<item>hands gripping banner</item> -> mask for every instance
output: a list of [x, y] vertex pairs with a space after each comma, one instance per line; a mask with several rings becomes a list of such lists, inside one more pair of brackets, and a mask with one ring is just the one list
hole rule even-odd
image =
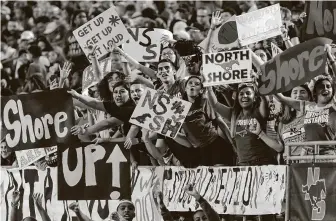
[[1, 97], [1, 112], [2, 126], [7, 132], [5, 138], [7, 146], [16, 151], [44, 147], [49, 147], [57, 144], [58, 143], [68, 143], [71, 139], [70, 129], [74, 124], [74, 110], [71, 96], [63, 89], [56, 89], [56, 90], [6, 97]]
[[62, 145], [58, 147], [59, 163], [59, 176], [58, 180], [59, 184], [59, 190], [58, 199], [63, 200], [85, 200], [110, 199], [114, 200], [121, 199], [130, 199], [131, 195], [130, 186], [130, 175], [129, 152], [123, 148], [123, 143], [87, 144], [83, 143], [77, 146], [73, 146]]

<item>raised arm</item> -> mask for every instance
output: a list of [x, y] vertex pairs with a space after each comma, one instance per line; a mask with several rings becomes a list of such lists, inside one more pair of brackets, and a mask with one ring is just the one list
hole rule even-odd
[[286, 105], [287, 105], [293, 108], [298, 111], [302, 111], [301, 108], [301, 101], [299, 100], [294, 99], [287, 97], [286, 97], [280, 93], [276, 94], [275, 96], [278, 100]]
[[99, 99], [92, 98], [88, 96], [85, 96], [80, 94], [74, 90], [68, 91], [69, 95], [70, 93], [74, 99], [78, 99], [77, 100], [91, 108], [99, 110], [106, 112], [106, 110], [104, 106], [103, 101], [97, 100]]
[[78, 217], [79, 221], [92, 221], [91, 219], [84, 214], [82, 212], [79, 208], [79, 206], [78, 202], [73, 202], [75, 203], [71, 203], [69, 206], [69, 209], [73, 211], [73, 213], [74, 211], [77, 217]]
[[109, 128], [118, 126], [122, 124], [123, 122], [114, 117], [112, 117], [107, 119], [106, 119], [95, 124], [86, 128], [84, 128], [78, 125], [72, 127], [71, 130], [72, 134], [75, 135], [88, 135], [96, 133]]
[[33, 197], [36, 207], [37, 207], [42, 219], [42, 221], [51, 221], [50, 217], [49, 216], [45, 210], [42, 205], [42, 194], [36, 193], [34, 195], [33, 193]]
[[20, 207], [21, 209], [20, 204], [20, 191], [14, 191], [12, 195], [11, 209], [10, 218], [9, 220], [12, 221], [19, 221], [19, 216], [18, 218]]
[[215, 110], [217, 112], [226, 120], [229, 121], [231, 120], [231, 108], [228, 107], [218, 102], [218, 101], [215, 94], [212, 89], [212, 87], [207, 87], [208, 96], [210, 104]]
[[218, 214], [211, 206], [195, 189], [193, 185], [192, 184], [188, 184], [185, 189], [185, 192], [191, 196], [193, 196], [195, 199], [200, 205], [203, 210], [203, 211], [208, 219], [208, 220], [215, 221], [220, 221], [220, 218]]
[[212, 36], [213, 31], [215, 30], [217, 26], [223, 23], [223, 19], [220, 11], [217, 11], [212, 13], [211, 24], [210, 28], [208, 32], [207, 36], [205, 40], [205, 45], [206, 45], [205, 49], [205, 53], [210, 53], [210, 40]]

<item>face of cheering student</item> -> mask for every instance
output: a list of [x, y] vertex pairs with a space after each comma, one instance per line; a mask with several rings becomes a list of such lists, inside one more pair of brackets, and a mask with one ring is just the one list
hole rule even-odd
[[186, 92], [188, 96], [188, 97], [192, 98], [196, 98], [201, 93], [202, 93], [203, 88], [200, 79], [194, 77], [189, 79], [186, 85]]
[[208, 220], [204, 212], [202, 211], [198, 211], [194, 213], [193, 217], [193, 221], [208, 221]]
[[293, 88], [291, 94], [291, 98], [298, 100], [300, 100], [309, 101], [310, 97], [309, 98], [309, 94], [306, 89], [300, 86], [296, 86], [298, 87]]
[[95, 98], [99, 98], [99, 93], [98, 89], [96, 85], [93, 86], [88, 89], [89, 91], [89, 96]]
[[175, 62], [177, 58], [176, 59], [176, 55], [173, 50], [174, 49], [169, 48], [165, 48], [162, 50], [161, 57], [162, 55], [162, 59], [167, 59], [173, 62]]
[[122, 80], [119, 74], [117, 73], [113, 73], [108, 79], [108, 83], [109, 89], [112, 93], [113, 91], [113, 87], [116, 83], [121, 81]]
[[261, 49], [259, 49], [255, 51], [255, 54], [260, 57], [262, 61], [266, 62], [268, 60], [267, 55], [265, 51]]
[[255, 101], [255, 93], [252, 87], [245, 87], [240, 90], [239, 89], [238, 95], [238, 99], [240, 106], [244, 109], [248, 109], [252, 106]]
[[145, 89], [143, 85], [141, 84], [132, 84], [130, 87], [130, 91], [131, 99], [135, 102], [133, 103], [138, 104], [138, 102], [140, 99]]
[[317, 103], [320, 104], [325, 104], [329, 103], [332, 98], [333, 94], [333, 90], [331, 82], [327, 80], [324, 80], [316, 84], [316, 89]]
[[11, 154], [11, 152], [7, 145], [5, 141], [2, 141], [1, 144], [1, 157], [5, 159], [9, 157]]
[[125, 202], [123, 203], [122, 203], [118, 206], [117, 210], [118, 214], [122, 216], [126, 221], [132, 221], [134, 219], [135, 215], [135, 210], [134, 206], [131, 203]]
[[200, 70], [200, 65], [201, 65], [197, 58], [195, 57], [194, 57], [187, 63], [186, 64], [189, 74], [194, 75], [196, 75]]
[[125, 87], [121, 85], [122, 86], [115, 87], [113, 91], [113, 97], [114, 101], [117, 106], [120, 106], [126, 103], [129, 99], [129, 93], [127, 89]]
[[174, 81], [175, 69], [172, 65], [171, 63], [167, 62], [162, 62], [158, 64], [158, 70], [157, 75], [160, 80], [164, 83], [172, 82]]

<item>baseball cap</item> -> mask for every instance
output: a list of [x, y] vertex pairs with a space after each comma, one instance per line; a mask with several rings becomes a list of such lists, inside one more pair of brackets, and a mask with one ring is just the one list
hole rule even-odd
[[31, 31], [26, 31], [22, 32], [20, 39], [20, 40], [24, 40], [31, 41], [35, 39], [35, 36], [33, 32]]

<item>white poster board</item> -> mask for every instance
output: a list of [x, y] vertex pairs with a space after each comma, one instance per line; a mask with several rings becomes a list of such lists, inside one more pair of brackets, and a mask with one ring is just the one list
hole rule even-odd
[[275, 56], [283, 52], [278, 46], [271, 42], [272, 57], [274, 58]]
[[107, 48], [110, 44], [114, 43], [118, 46], [124, 43], [128, 40], [132, 40], [132, 38], [129, 34], [125, 26], [116, 11], [114, 5], [112, 7], [89, 21], [72, 32], [80, 45], [87, 57], [88, 51], [84, 46], [89, 45], [97, 46], [96, 55], [98, 59], [107, 54], [108, 52]]
[[237, 28], [238, 32], [238, 36], [242, 46], [250, 44], [263, 40], [279, 35], [281, 35], [281, 29], [282, 23], [280, 9], [280, 4], [276, 4], [271, 6], [260, 9], [256, 11], [250, 12], [236, 17]]
[[[214, 53], [215, 52], [223, 51], [234, 47], [238, 47], [239, 46], [238, 41], [238, 37], [236, 21], [236, 17], [234, 14], [231, 18], [222, 25], [213, 31], [213, 32], [210, 39], [209, 46], [209, 51]], [[200, 46], [204, 51], [205, 49], [207, 40], [205, 39], [197, 46]]]
[[251, 79], [252, 63], [251, 52], [248, 48], [243, 50], [239, 50], [220, 52], [215, 53], [203, 54], [203, 75], [205, 79], [204, 86], [210, 86], [227, 84], [249, 82], [253, 80]]
[[173, 35], [170, 31], [163, 29], [140, 28], [132, 28], [128, 30], [134, 41], [131, 41], [127, 43], [123, 44], [123, 50], [133, 58], [140, 62], [157, 62], [159, 61], [161, 45], [160, 41], [163, 36], [166, 35], [170, 36], [169, 39], [173, 39]]
[[191, 106], [191, 103], [175, 97], [165, 94], [149, 88], [147, 88], [140, 99], [131, 117], [129, 122], [131, 123], [150, 130], [168, 137], [175, 138], [183, 123]]
[[21, 169], [25, 168], [33, 163], [46, 156], [46, 151], [43, 149], [45, 148], [35, 148], [37, 149], [32, 149], [17, 151], [15, 151], [16, 157], [18, 164], [19, 168]]

